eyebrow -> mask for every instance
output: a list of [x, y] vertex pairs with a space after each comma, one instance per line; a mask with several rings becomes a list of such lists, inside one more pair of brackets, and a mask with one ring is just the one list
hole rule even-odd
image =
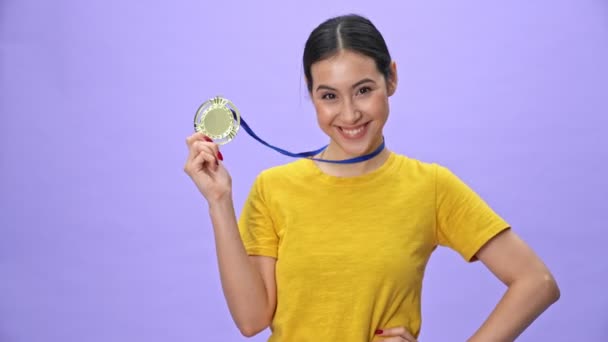
[[[373, 80], [369, 78], [365, 78], [355, 83], [352, 87], [353, 89], [363, 84], [368, 83], [370, 82], [375, 84], [376, 82]], [[316, 89], [316, 91], [322, 90], [323, 89], [335, 91], [336, 89], [326, 85], [320, 84]]]

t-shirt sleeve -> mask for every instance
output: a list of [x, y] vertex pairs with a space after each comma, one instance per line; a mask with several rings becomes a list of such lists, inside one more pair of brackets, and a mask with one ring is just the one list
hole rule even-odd
[[476, 253], [491, 239], [503, 231], [510, 228], [509, 224], [495, 212], [482, 198], [446, 167], [436, 165], [436, 228], [438, 244], [455, 250], [468, 262], [476, 261]]
[[249, 255], [254, 255], [267, 256], [277, 258], [278, 242], [279, 240], [264, 193], [264, 185], [262, 173], [256, 179], [250, 191], [242, 210], [239, 221], [239, 231], [246, 250]]

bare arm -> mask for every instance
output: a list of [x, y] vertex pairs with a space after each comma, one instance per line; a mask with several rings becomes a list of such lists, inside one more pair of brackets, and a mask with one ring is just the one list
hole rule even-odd
[[209, 204], [209, 211], [213, 226], [221, 281], [226, 300], [233, 319], [243, 335], [248, 336], [253, 336], [268, 327], [274, 314], [276, 302], [275, 258], [259, 256], [248, 256], [245, 249], [239, 233], [232, 199], [230, 197]]
[[243, 335], [252, 336], [264, 329], [269, 325], [273, 317], [276, 303], [276, 289], [274, 272], [275, 266], [275, 259], [266, 257], [252, 257], [247, 255], [238, 228], [232, 198], [232, 179], [221, 161], [223, 158], [216, 143], [210, 138], [200, 133], [194, 133], [186, 139], [189, 152], [184, 169], [207, 201], [213, 226], [221, 280], [225, 297], [233, 319]]
[[555, 280], [550, 272], [537, 255], [511, 230], [507, 230], [488, 242], [477, 254], [478, 259], [482, 261], [508, 288], [506, 292], [493, 311], [477, 332], [469, 340], [470, 342], [485, 341], [513, 341], [543, 312], [552, 304], [559, 299], [560, 292]]

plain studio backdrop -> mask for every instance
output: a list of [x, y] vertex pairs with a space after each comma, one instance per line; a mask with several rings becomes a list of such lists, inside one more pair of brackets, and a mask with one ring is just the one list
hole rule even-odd
[[[300, 57], [309, 31], [330, 16], [354, 12], [370, 17], [381, 31], [398, 66], [400, 81], [385, 132], [388, 146], [397, 153], [448, 166], [491, 204], [538, 253], [553, 271], [562, 290], [562, 298], [523, 334], [520, 341], [608, 341], [608, 238], [606, 214], [608, 207], [608, 141], [605, 136], [608, 113], [608, 2], [600, 0], [486, 1], [309, 1], [293, 3], [282, 1], [57, 1], [1, 0], [0, 13], [0, 342], [244, 341], [230, 318], [220, 286], [212, 232], [205, 202], [183, 170], [195, 110], [205, 100], [218, 94], [231, 98], [261, 138], [295, 152], [317, 149], [328, 142], [319, 129], [304, 83]], [[485, 319], [506, 288], [479, 263], [467, 264], [452, 250], [439, 248], [430, 259], [424, 279], [422, 341], [465, 341]], [[257, 143], [242, 130], [234, 141], [221, 149], [233, 178], [236, 208], [239, 213], [254, 178], [263, 169], [293, 160]], [[267, 331], [249, 340], [265, 341]]]

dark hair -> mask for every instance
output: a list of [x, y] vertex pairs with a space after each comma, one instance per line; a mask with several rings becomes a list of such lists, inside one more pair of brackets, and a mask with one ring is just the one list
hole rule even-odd
[[351, 50], [365, 55], [372, 58], [375, 62], [378, 69], [384, 76], [387, 79], [392, 76], [390, 68], [391, 58], [386, 44], [382, 35], [369, 19], [359, 15], [350, 14], [331, 18], [322, 23], [313, 30], [306, 42], [303, 57], [303, 65], [309, 92], [312, 91], [312, 82], [311, 67], [314, 63], [329, 57], [342, 50]]

